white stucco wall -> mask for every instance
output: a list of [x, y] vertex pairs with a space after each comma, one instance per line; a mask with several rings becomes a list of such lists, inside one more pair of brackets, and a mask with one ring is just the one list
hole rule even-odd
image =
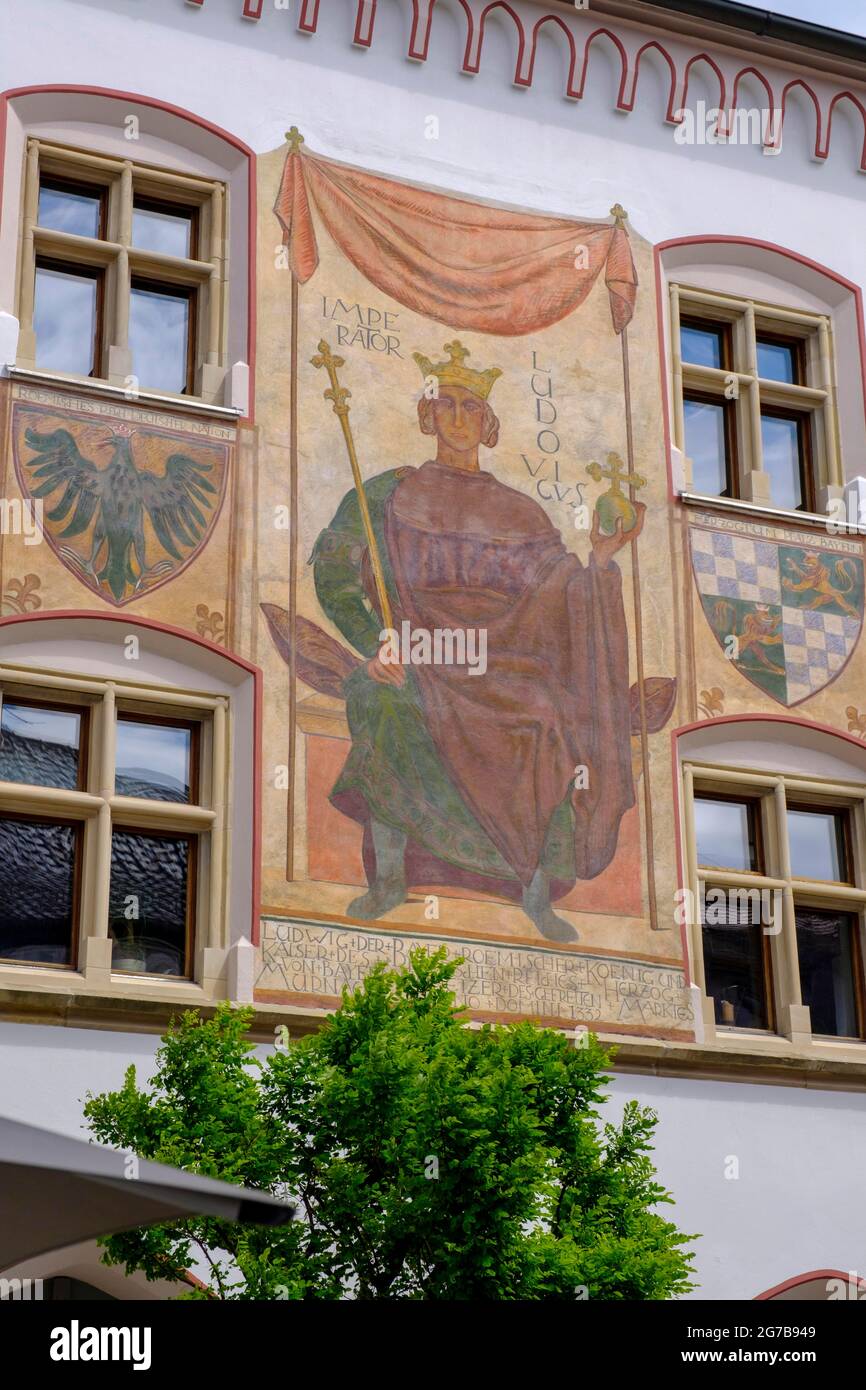
[[[791, 98], [781, 155], [769, 159], [753, 146], [681, 146], [664, 120], [667, 91], [660, 64], [651, 54], [644, 62], [633, 115], [614, 110], [615, 70], [604, 43], [593, 47], [584, 101], [565, 100], [563, 46], [552, 29], [543, 32], [532, 89], [514, 87], [515, 36], [501, 13], [490, 15], [479, 75], [460, 72], [464, 33], [456, 0], [439, 0], [426, 63], [406, 61], [409, 0], [380, 0], [372, 49], [352, 47], [355, 0], [323, 0], [317, 35], [296, 32], [297, 5], [285, 11], [268, 2], [258, 25], [240, 19], [241, 0], [207, 0], [203, 8], [168, 0], [41, 0], [37, 27], [30, 5], [0, 5], [0, 88], [57, 83], [88, 84], [142, 94], [187, 108], [264, 152], [280, 144], [289, 125], [299, 125], [312, 151], [437, 187], [554, 213], [602, 217], [620, 200], [638, 231], [652, 241], [709, 234], [762, 238], [819, 261], [860, 284], [863, 278], [864, 176], [857, 171], [862, 137], [845, 106], [836, 109], [830, 157], [821, 165], [811, 158], [813, 117], [796, 94]], [[866, 1264], [866, 1210], [857, 1198], [866, 1151], [866, 1110], [861, 1096], [804, 1089], [629, 1077], [614, 1082], [615, 1107], [632, 1095], [660, 1110], [656, 1157], [661, 1179], [677, 1196], [674, 1218], [682, 1228], [704, 1233], [697, 1247], [701, 1298], [747, 1298], [799, 1272], [820, 1267], [857, 1268]], [[82, 1094], [119, 1085], [130, 1060], [148, 1074], [157, 1040], [143, 1035], [0, 1023], [0, 1112], [68, 1133], [79, 1133]], [[713, 106], [716, 96], [696, 69], [689, 93]], [[760, 87], [744, 85], [742, 95], [760, 106], [766, 100]], [[739, 1159], [739, 1179], [724, 1177], [731, 1157]], [[428, 139], [431, 115], [438, 119], [438, 139]], [[529, 18], [538, 11], [519, 0], [515, 7]]]
[[[766, 158], [756, 146], [679, 145], [664, 118], [667, 99], [666, 68], [652, 51], [642, 59], [635, 111], [628, 115], [613, 109], [618, 77], [606, 39], [592, 45], [584, 100], [565, 99], [565, 44], [550, 24], [541, 32], [533, 86], [522, 90], [513, 84], [517, 45], [512, 24], [500, 10], [487, 17], [480, 72], [473, 77], [460, 71], [466, 29], [456, 0], [437, 0], [427, 62], [406, 61], [412, 7], [408, 0], [379, 0], [374, 41], [368, 50], [351, 44], [357, 0], [323, 1], [315, 36], [297, 32], [297, 4], [279, 10], [268, 0], [258, 24], [241, 19], [241, 0], [206, 0], [202, 7], [169, 0], [39, 0], [39, 43], [25, 7], [4, 6], [0, 21], [0, 88], [52, 83], [88, 84], [146, 94], [184, 107], [227, 129], [260, 152], [279, 146], [289, 125], [296, 123], [315, 152], [432, 185], [552, 212], [605, 217], [613, 201], [623, 201], [636, 228], [650, 240], [723, 232], [775, 241], [861, 281], [864, 176], [856, 171], [863, 139], [845, 102], [834, 113], [830, 157], [820, 165], [812, 157], [814, 117], [798, 90], [790, 94], [781, 154]], [[718, 98], [698, 66], [690, 75], [689, 106], [703, 98], [711, 108]], [[582, 35], [598, 24], [598, 17], [551, 5]], [[766, 106], [764, 88], [747, 78], [740, 88], [741, 103]], [[545, 11], [518, 0], [515, 7], [529, 23]], [[667, 40], [672, 51], [698, 52], [698, 42]], [[431, 114], [439, 120], [438, 139], [426, 138]]]
[[[863, 1270], [866, 1265], [866, 1210], [859, 1198], [861, 1170], [866, 1157], [866, 1105], [861, 1094], [809, 1090], [797, 1087], [686, 1080], [627, 1075], [613, 1077], [611, 1111], [632, 1097], [658, 1112], [654, 1159], [660, 1181], [672, 1191], [676, 1205], [666, 1210], [681, 1230], [702, 1235], [695, 1245], [698, 1287], [692, 1298], [729, 1300], [749, 1299], [789, 1279], [815, 1269]], [[724, 1176], [735, 1170], [731, 1158], [738, 1160], [738, 1178]]]
[[[866, 1209], [856, 1197], [866, 1156], [866, 1108], [860, 1095], [795, 1088], [622, 1075], [613, 1077], [607, 1119], [619, 1118], [624, 1102], [633, 1097], [659, 1113], [655, 1157], [659, 1180], [674, 1193], [675, 1206], [665, 1212], [682, 1230], [702, 1235], [696, 1243], [699, 1299], [747, 1300], [793, 1276], [815, 1269], [865, 1270], [866, 1264]], [[140, 1085], [152, 1074], [158, 1039], [149, 1035], [0, 1022], [0, 1114], [78, 1137], [85, 1137], [81, 1114], [85, 1093], [118, 1088], [128, 1065], [135, 1064]], [[727, 1179], [733, 1157], [739, 1162], [739, 1177]]]

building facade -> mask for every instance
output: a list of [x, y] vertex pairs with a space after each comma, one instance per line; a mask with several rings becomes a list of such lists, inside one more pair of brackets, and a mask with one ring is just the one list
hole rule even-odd
[[[657, 1166], [697, 1244], [698, 1298], [827, 1297], [828, 1280], [857, 1270], [866, 1240], [853, 1177], [866, 1150], [866, 646], [863, 642], [866, 407], [862, 175], [866, 172], [866, 42], [719, 3], [526, 0], [150, 0], [39, 0], [39, 44], [30, 13], [4, 19], [0, 241], [0, 694], [0, 1109], [14, 1117], [77, 1133], [83, 1094], [117, 1084], [131, 1060], [145, 1073], [170, 1015], [225, 999], [255, 1004], [258, 1040], [313, 1028], [377, 959], [399, 964], [420, 943], [461, 955], [457, 994], [477, 1020], [535, 1019], [617, 1044], [611, 1107], [634, 1095], [659, 1110]], [[42, 1272], [107, 1284], [90, 1251]]]

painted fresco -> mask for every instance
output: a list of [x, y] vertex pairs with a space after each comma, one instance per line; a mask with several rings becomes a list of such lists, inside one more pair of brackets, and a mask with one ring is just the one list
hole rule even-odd
[[818, 723], [863, 737], [866, 726], [859, 659], [864, 609], [864, 543], [857, 535], [817, 531], [815, 526], [754, 521], [714, 512], [711, 503], [685, 517], [683, 542], [688, 568], [685, 584], [686, 612], [691, 611], [686, 653], [688, 715], [692, 718], [714, 718], [742, 713], [778, 712], [779, 705]]
[[779, 703], [789, 706], [800, 704], [834, 681], [846, 666], [861, 634], [864, 602], [864, 568], [858, 543], [842, 542], [842, 553], [825, 545], [782, 544], [745, 523], [735, 531], [693, 526], [691, 533], [692, 563], [703, 610], [714, 634], [737, 671]]
[[237, 484], [232, 468], [237, 426], [191, 416], [180, 409], [155, 409], [136, 402], [105, 401], [71, 387], [13, 383], [6, 424], [3, 485], [6, 498], [17, 498], [27, 525], [6, 525], [0, 538], [0, 602], [4, 616], [56, 609], [98, 611], [125, 609], [224, 644], [237, 634], [232, 532], [237, 523], [236, 512], [226, 504]]
[[226, 472], [226, 448], [162, 430], [135, 426], [126, 422], [97, 423], [43, 406], [17, 404], [13, 420], [13, 453], [19, 486], [25, 499], [42, 504], [42, 532], [57, 557], [92, 591], [115, 606], [122, 606], [177, 575], [205, 545], [222, 502]]
[[[482, 273], [453, 255], [415, 287], [408, 252], [396, 269], [380, 272], [362, 233], [327, 205], [329, 182], [316, 201], [314, 272], [296, 280], [296, 343], [285, 310], [297, 247], [281, 265], [268, 227], [259, 323], [268, 369], [257, 385], [264, 439], [261, 475], [262, 517], [284, 505], [294, 463], [298, 499], [294, 589], [273, 540], [265, 541], [258, 594], [263, 632], [255, 647], [269, 688], [286, 694], [266, 708], [266, 747], [279, 747], [289, 716], [289, 779], [266, 786], [262, 998], [326, 1003], [373, 958], [399, 958], [413, 940], [501, 943], [512, 950], [489, 949], [465, 998], [477, 1013], [494, 1016], [541, 1011], [549, 1018], [617, 1021], [627, 1030], [677, 1033], [690, 1026], [679, 931], [660, 902], [672, 902], [675, 868], [671, 818], [647, 825], [654, 799], [671, 805], [668, 728], [677, 700], [675, 640], [669, 619], [672, 582], [652, 297], [638, 288], [629, 311], [627, 392], [616, 294], [629, 275], [607, 265], [553, 321], [531, 326], [536, 307], [519, 285], [510, 320], [495, 303], [481, 333], [455, 307], [419, 312], [451, 277]], [[574, 224], [567, 234], [568, 265], [580, 265], [580, 245], [610, 248], [613, 222]], [[285, 189], [283, 150], [261, 161], [265, 207]], [[629, 230], [637, 286], [651, 283], [650, 248]], [[376, 193], [404, 217], [404, 188], [379, 179]], [[467, 202], [454, 215], [482, 228], [493, 213]], [[297, 397], [296, 442], [285, 403]]]

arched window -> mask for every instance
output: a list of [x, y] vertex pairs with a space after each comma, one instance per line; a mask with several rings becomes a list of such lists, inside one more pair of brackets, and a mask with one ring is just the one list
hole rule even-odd
[[39, 89], [7, 95], [0, 281], [0, 308], [20, 321], [15, 365], [19, 370], [122, 390], [127, 399], [170, 396], [248, 413], [250, 209], [253, 158], [243, 145], [186, 113], [145, 98], [80, 89]]
[[656, 249], [669, 349], [668, 405], [675, 490], [682, 495], [826, 517], [828, 507], [842, 499], [847, 480], [859, 474], [866, 441], [862, 311], [859, 289], [832, 271], [784, 249], [744, 239], [707, 236], [670, 242]]
[[866, 1036], [864, 922], [866, 918], [866, 748], [856, 740], [792, 719], [756, 718], [705, 723], [682, 733], [677, 739], [682, 781], [682, 837], [685, 874], [679, 920], [689, 927], [692, 974], [701, 991], [706, 1032], [778, 1034], [801, 1046], [836, 1046], [836, 1040], [861, 1045]]
[[234, 945], [255, 938], [257, 914], [258, 813], [256, 795], [258, 689], [256, 669], [212, 646], [138, 618], [48, 614], [0, 623], [0, 978], [6, 986], [21, 986], [33, 970], [70, 973], [97, 990], [125, 981], [138, 991], [160, 981], [184, 981], [199, 994], [223, 996], [230, 987], [226, 968]]

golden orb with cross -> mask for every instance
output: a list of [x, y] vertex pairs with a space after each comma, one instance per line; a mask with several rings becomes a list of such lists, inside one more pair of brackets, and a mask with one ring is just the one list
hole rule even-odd
[[596, 461], [587, 465], [587, 471], [594, 481], [610, 480], [610, 488], [597, 499], [595, 506], [601, 531], [607, 536], [615, 533], [618, 521], [622, 520], [622, 529], [625, 534], [633, 529], [637, 521], [637, 512], [632, 502], [622, 489], [623, 482], [635, 490], [646, 486], [646, 479], [641, 475], [629, 472], [621, 457], [614, 452], [608, 452], [606, 469]]

